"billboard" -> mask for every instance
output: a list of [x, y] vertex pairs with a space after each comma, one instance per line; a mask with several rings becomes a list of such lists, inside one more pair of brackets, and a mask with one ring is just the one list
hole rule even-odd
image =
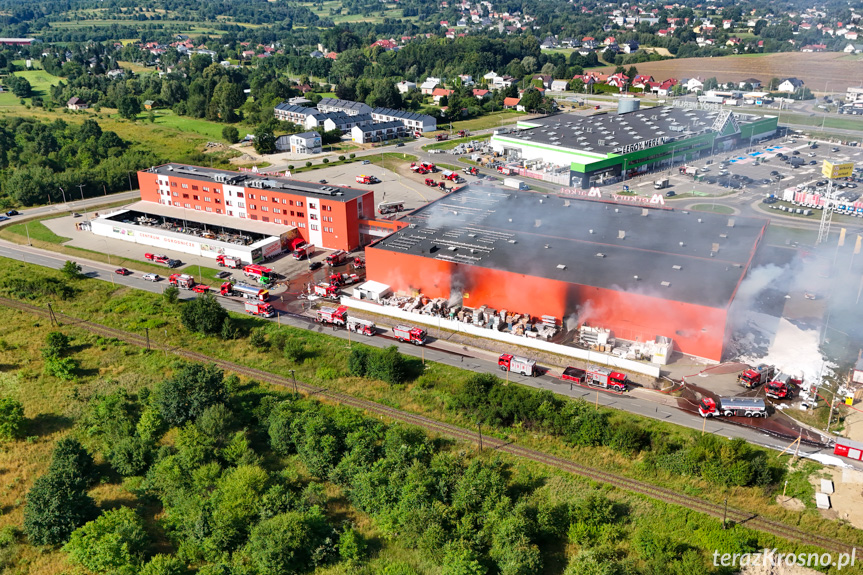
[[828, 178], [842, 178], [851, 176], [853, 172], [853, 168], [854, 164], [849, 162], [836, 164], [826, 160], [824, 160], [822, 168], [822, 175]]

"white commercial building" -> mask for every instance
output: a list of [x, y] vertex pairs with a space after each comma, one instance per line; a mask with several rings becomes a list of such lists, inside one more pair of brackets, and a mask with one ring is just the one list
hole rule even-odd
[[276, 149], [279, 151], [289, 151], [295, 154], [319, 154], [322, 150], [320, 133], [313, 131], [281, 136], [276, 141]]

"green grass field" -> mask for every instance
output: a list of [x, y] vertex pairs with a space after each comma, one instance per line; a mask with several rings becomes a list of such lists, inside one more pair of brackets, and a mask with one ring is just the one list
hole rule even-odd
[[447, 150], [452, 149], [459, 145], [459, 144], [466, 143], [473, 141], [485, 141], [490, 139], [490, 135], [483, 135], [485, 136], [458, 138], [423, 146], [422, 149], [426, 151], [433, 150]]
[[31, 85], [34, 95], [39, 96], [45, 96], [49, 94], [51, 87], [58, 84], [64, 78], [54, 76], [43, 70], [28, 70], [24, 71], [15, 72], [16, 76], [27, 79]]
[[734, 210], [731, 208], [723, 205], [707, 204], [697, 204], [692, 206], [691, 205], [691, 209], [700, 211], [711, 212], [721, 214], [733, 214]]
[[[187, 132], [201, 135], [216, 141], [222, 141], [222, 129], [228, 124], [222, 124], [202, 119], [176, 115], [172, 110], [159, 109], [153, 111], [156, 120], [151, 125], [167, 127], [175, 129], [182, 132]], [[138, 115], [137, 120], [146, 124], [150, 124], [149, 119], [150, 111], [145, 111]]]

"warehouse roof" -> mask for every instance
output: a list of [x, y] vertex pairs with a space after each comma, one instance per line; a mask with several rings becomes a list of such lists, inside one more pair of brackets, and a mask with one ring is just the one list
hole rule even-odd
[[257, 188], [262, 192], [273, 191], [319, 198], [325, 198], [332, 201], [347, 202], [370, 192], [365, 190], [339, 186], [294, 180], [290, 178], [270, 175], [263, 173], [246, 172], [242, 173], [205, 167], [191, 166], [174, 163], [170, 163], [148, 169], [143, 171], [169, 177], [179, 177], [208, 182], [252, 188]]
[[567, 198], [560, 196], [510, 190], [490, 186], [478, 187], [472, 185], [452, 193], [413, 212], [405, 219], [410, 225], [374, 244], [375, 248], [591, 286], [630, 292], [716, 308], [726, 308], [745, 272], [768, 220], [758, 218], [730, 217], [712, 213], [690, 212]]
[[[639, 110], [622, 114], [600, 114], [588, 116], [572, 114], [560, 114], [518, 122], [520, 126], [533, 126], [511, 132], [503, 137], [602, 154], [616, 153], [623, 154], [626, 146], [642, 144], [650, 147], [678, 139], [683, 139], [712, 130], [720, 112], [670, 107], [664, 107]], [[734, 114], [739, 124], [746, 124], [750, 116]]]

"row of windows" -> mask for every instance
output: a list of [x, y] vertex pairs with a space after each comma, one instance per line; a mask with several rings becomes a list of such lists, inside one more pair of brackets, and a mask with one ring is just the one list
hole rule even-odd
[[[283, 204], [299, 207], [303, 207], [304, 202], [299, 200], [282, 199]], [[332, 211], [332, 206], [326, 205], [321, 205], [320, 209], [323, 211]], [[314, 210], [318, 209], [317, 203], [309, 202], [308, 208]], [[245, 193], [237, 191], [236, 196], [243, 199]], [[258, 198], [262, 201], [268, 201], [268, 196], [262, 195]], [[279, 203], [279, 198], [273, 196], [270, 200], [274, 203]], [[168, 181], [159, 180], [158, 184], [168, 186]], [[211, 192], [209, 187], [203, 185], [202, 190], [206, 192]], [[193, 184], [191, 188], [194, 192], [198, 190], [198, 186]], [[248, 199], [255, 199], [255, 195], [249, 192]], [[212, 191], [217, 194], [221, 193], [220, 189], [214, 188]], [[188, 184], [183, 183], [181, 188], [188, 189]], [[189, 194], [183, 194], [183, 199], [189, 199]], [[298, 212], [297, 217], [304, 217], [304, 213]], [[171, 186], [176, 187], [177, 182], [171, 182]], [[199, 200], [199, 196], [194, 195], [192, 199]], [[250, 209], [256, 209], [256, 205], [250, 205]], [[325, 217], [323, 221], [333, 221], [331, 217], [327, 220]], [[178, 192], [173, 192], [174, 197], [178, 196]], [[211, 201], [205, 196], [203, 201]], [[221, 203], [217, 197], [216, 203]], [[227, 200], [225, 205], [231, 205]], [[240, 203], [238, 207], [244, 207]], [[267, 211], [262, 208], [263, 211]]]

